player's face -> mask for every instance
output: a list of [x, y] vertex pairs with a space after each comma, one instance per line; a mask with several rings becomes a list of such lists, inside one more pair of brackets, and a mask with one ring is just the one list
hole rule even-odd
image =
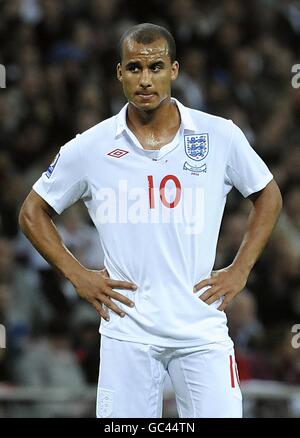
[[179, 66], [177, 61], [171, 63], [166, 40], [162, 38], [150, 44], [137, 43], [131, 39], [124, 40], [122, 63], [117, 65], [117, 74], [118, 78], [122, 83], [124, 94], [129, 102], [139, 109], [149, 111], [156, 109], [165, 99], [171, 95], [171, 82], [177, 78]]

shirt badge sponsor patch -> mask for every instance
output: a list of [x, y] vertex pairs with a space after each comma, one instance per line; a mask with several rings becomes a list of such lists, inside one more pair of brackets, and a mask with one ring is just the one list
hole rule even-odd
[[207, 172], [207, 166], [208, 165], [204, 164], [201, 166], [192, 166], [187, 162], [185, 162], [183, 166], [183, 170], [185, 170], [189, 171], [193, 173], [197, 173]]
[[120, 158], [129, 153], [130, 152], [120, 149], [116, 149], [112, 151], [107, 154], [109, 156], [117, 158]]
[[54, 170], [58, 161], [59, 157], [60, 157], [60, 153], [58, 153], [55, 157], [54, 161], [51, 163], [46, 172], [46, 175], [49, 179]]
[[204, 159], [208, 154], [209, 150], [209, 138], [207, 133], [201, 133], [203, 134], [185, 135], [184, 138], [185, 154], [191, 159], [196, 161], [200, 161]]

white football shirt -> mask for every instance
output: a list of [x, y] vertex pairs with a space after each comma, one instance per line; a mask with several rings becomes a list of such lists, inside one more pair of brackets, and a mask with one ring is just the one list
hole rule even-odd
[[245, 197], [264, 188], [272, 180], [272, 175], [265, 164], [251, 147], [240, 129], [231, 121], [187, 108], [175, 100], [181, 115], [181, 126], [173, 141], [159, 150], [154, 151], [144, 150], [126, 124], [127, 104], [119, 114], [100, 123], [75, 138], [62, 147], [54, 162], [32, 187], [58, 214], [81, 198], [84, 202], [99, 233], [105, 256], [105, 266], [111, 278], [134, 282], [138, 287], [137, 292], [118, 290], [136, 303], [134, 309], [117, 303], [128, 314], [123, 318], [110, 311], [110, 321], [101, 320], [100, 333], [113, 338], [168, 347], [181, 347], [207, 344], [228, 340], [228, 333], [226, 315], [217, 309], [221, 301], [208, 305], [197, 298], [203, 291], [193, 294], [193, 288], [196, 283], [210, 276], [214, 263], [218, 235], [227, 195], [234, 185]]

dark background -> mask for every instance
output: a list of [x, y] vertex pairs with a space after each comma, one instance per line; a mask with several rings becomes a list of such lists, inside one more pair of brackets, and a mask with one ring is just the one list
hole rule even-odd
[[[300, 322], [300, 136], [300, 89], [292, 86], [292, 66], [300, 63], [300, 2], [296, 0], [269, 1], [215, 0], [153, 0], [146, 2], [135, 0], [9, 0], [0, 2], [0, 63], [6, 67], [6, 89], [0, 89], [0, 322], [6, 326], [7, 349], [0, 349], [0, 388], [77, 388], [80, 394], [87, 385], [96, 385], [98, 375], [99, 317], [91, 307], [79, 299], [70, 285], [47, 265], [20, 233], [17, 222], [18, 211], [33, 183], [48, 166], [61, 146], [72, 137], [119, 111], [125, 101], [115, 74], [118, 41], [122, 33], [132, 25], [142, 22], [153, 22], [167, 27], [175, 37], [181, 69], [179, 78], [174, 85], [173, 94], [187, 106], [232, 119], [243, 130], [251, 144], [269, 166], [282, 191], [285, 204], [280, 220], [271, 240], [249, 278], [247, 290], [238, 296], [228, 311], [230, 332], [236, 344], [241, 381], [246, 382], [258, 379], [284, 382], [290, 385], [300, 384], [300, 350], [292, 346], [292, 326]], [[97, 269], [102, 267], [103, 257], [97, 235], [82, 205], [78, 204], [62, 214], [56, 221], [67, 245], [86, 266]], [[224, 267], [232, 261], [244, 233], [250, 203], [234, 190], [229, 197], [221, 232], [216, 267]], [[13, 416], [85, 416], [92, 415], [89, 410], [46, 405], [0, 405], [0, 415]]]

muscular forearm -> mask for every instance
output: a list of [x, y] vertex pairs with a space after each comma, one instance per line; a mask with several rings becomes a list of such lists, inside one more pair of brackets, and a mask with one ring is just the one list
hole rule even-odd
[[246, 231], [243, 240], [236, 256], [232, 264], [236, 268], [237, 268], [247, 275], [249, 274], [253, 266], [257, 260], [268, 240], [277, 221], [282, 205], [282, 199], [277, 184], [272, 180], [259, 194], [252, 197], [253, 206], [250, 213]]
[[60, 271], [67, 279], [71, 281], [80, 297], [86, 300], [92, 304], [100, 316], [108, 320], [109, 318], [107, 311], [103, 308], [103, 304], [122, 317], [125, 317], [125, 312], [112, 301], [112, 298], [130, 307], [135, 306], [133, 302], [112, 288], [123, 289], [136, 290], [136, 285], [130, 282], [115, 280], [106, 277], [99, 271], [87, 269], [81, 265], [65, 246], [52, 220], [54, 210], [38, 195], [33, 191], [31, 191], [24, 203], [19, 214], [19, 223], [23, 232], [35, 247], [46, 260]]
[[211, 277], [202, 281], [195, 285], [194, 290], [196, 292], [207, 286], [211, 286], [201, 295], [201, 299], [208, 304], [211, 304], [222, 297], [222, 303], [217, 309], [224, 310], [229, 302], [245, 287], [250, 271], [261, 253], [269, 238], [278, 218], [281, 209], [282, 203], [280, 192], [276, 183], [272, 181], [260, 192], [250, 197], [253, 203], [252, 209], [250, 213], [246, 232], [238, 252], [232, 264], [227, 267], [217, 271], [213, 271]]
[[20, 213], [19, 222], [21, 228], [23, 232], [42, 256], [52, 265], [60, 271], [64, 276], [66, 278], [73, 282], [84, 268], [65, 246], [58, 232], [56, 227], [51, 218], [47, 213], [41, 209], [35, 212], [34, 210], [30, 211], [24, 208]]

